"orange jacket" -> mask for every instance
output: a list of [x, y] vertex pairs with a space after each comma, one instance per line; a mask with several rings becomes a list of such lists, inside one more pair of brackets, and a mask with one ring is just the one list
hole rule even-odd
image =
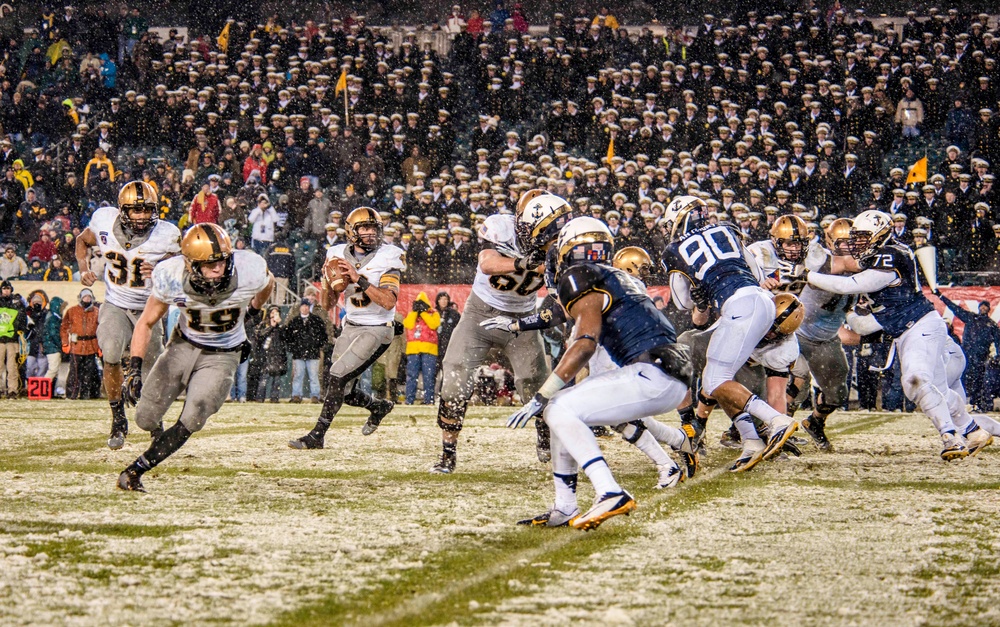
[[[78, 305], [74, 305], [66, 310], [60, 328], [61, 341], [65, 351], [71, 354], [82, 355], [93, 355], [98, 353], [98, 344], [96, 334], [98, 323], [99, 306], [95, 305], [89, 311]], [[76, 341], [72, 342], [70, 338], [71, 333], [76, 335]]]

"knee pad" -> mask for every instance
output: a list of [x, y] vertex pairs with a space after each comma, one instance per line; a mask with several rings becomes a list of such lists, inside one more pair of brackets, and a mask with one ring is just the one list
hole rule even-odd
[[617, 426], [614, 429], [622, 434], [623, 440], [631, 444], [635, 444], [647, 429], [642, 420], [637, 420]]
[[459, 403], [442, 401], [439, 406], [439, 410], [437, 418], [437, 423], [438, 427], [445, 431], [457, 433], [461, 431], [466, 411], [467, 403], [463, 402]]
[[914, 392], [913, 397], [909, 399], [914, 402], [925, 414], [928, 409], [932, 409], [943, 403], [947, 404], [947, 400], [939, 390], [928, 381], [918, 387]]
[[797, 398], [801, 390], [795, 383], [794, 378], [790, 378], [786, 387], [786, 395], [793, 399]]

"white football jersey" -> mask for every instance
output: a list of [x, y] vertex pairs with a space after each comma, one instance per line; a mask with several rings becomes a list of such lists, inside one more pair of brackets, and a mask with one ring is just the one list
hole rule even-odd
[[797, 336], [793, 333], [777, 341], [765, 344], [754, 349], [748, 361], [749, 365], [759, 365], [771, 370], [779, 372], [788, 372], [799, 357], [799, 346]]
[[221, 301], [216, 302], [192, 291], [185, 284], [185, 260], [183, 256], [172, 257], [158, 264], [153, 273], [152, 296], [161, 302], [178, 307], [181, 311], [178, 322], [180, 332], [194, 342], [210, 347], [224, 349], [236, 349], [246, 340], [244, 324], [245, 313], [253, 297], [267, 285], [269, 278], [266, 262], [262, 257], [249, 250], [234, 250], [234, 279], [236, 286], [231, 292], [219, 294]]
[[[402, 272], [406, 270], [405, 251], [393, 244], [382, 244], [375, 252], [358, 259], [353, 256], [353, 245], [349, 251], [349, 244], [338, 244], [328, 249], [326, 259], [340, 258], [354, 265], [360, 275], [366, 277], [372, 286], [398, 288]], [[345, 321], [360, 325], [383, 325], [393, 322], [396, 308], [388, 310], [376, 304], [363, 292], [359, 290], [356, 284], [350, 284], [345, 291]]]
[[[751, 243], [747, 248], [752, 254], [759, 268], [766, 278], [778, 278], [783, 283], [793, 283], [803, 274], [804, 268], [803, 264], [793, 264], [780, 258], [772, 241], [769, 239]], [[809, 245], [805, 251], [807, 256], [812, 250], [813, 245]]]
[[124, 309], [142, 310], [151, 292], [150, 282], [141, 277], [140, 269], [143, 262], [156, 264], [166, 256], [179, 253], [181, 233], [176, 225], [159, 219], [145, 240], [136, 239], [138, 246], [128, 241], [120, 241], [115, 232], [124, 236], [119, 220], [119, 210], [111, 205], [96, 210], [88, 227], [94, 234], [105, 260], [104, 279], [106, 286], [106, 301]]
[[[544, 285], [544, 277], [530, 270], [522, 273], [513, 273], [502, 275], [488, 275], [483, 272], [478, 266], [472, 287], [472, 292], [488, 305], [502, 311], [521, 314], [533, 311], [536, 303], [535, 293]], [[515, 218], [511, 215], [496, 214], [488, 217], [478, 229], [478, 236], [481, 241], [490, 242], [503, 254], [503, 250], [518, 251], [515, 227]]]

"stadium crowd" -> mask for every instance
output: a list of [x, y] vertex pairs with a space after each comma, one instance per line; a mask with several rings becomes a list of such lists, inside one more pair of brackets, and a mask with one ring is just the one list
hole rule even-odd
[[[543, 187], [569, 200], [578, 212], [605, 220], [621, 246], [640, 245], [656, 257], [663, 246], [660, 218], [670, 197], [686, 192], [703, 196], [715, 220], [734, 220], [749, 242], [767, 238], [769, 226], [780, 215], [799, 214], [815, 234], [834, 218], [877, 207], [892, 214], [898, 239], [913, 246], [936, 245], [941, 272], [1000, 270], [1000, 224], [993, 224], [998, 194], [993, 173], [1000, 158], [1000, 38], [989, 16], [933, 9], [875, 26], [862, 9], [764, 15], [752, 10], [728, 17], [704, 16], [697, 25], [625, 28], [607, 6], [595, 14], [554, 15], [547, 29], [530, 29], [518, 6], [455, 7], [432, 28], [452, 35], [447, 55], [439, 55], [419, 30], [397, 33], [372, 27], [358, 14], [330, 20], [268, 18], [259, 24], [230, 21], [221, 34], [157, 35], [137, 8], [110, 15], [104, 8], [46, 10], [30, 21], [0, 5], [0, 166], [0, 231], [7, 245], [0, 263], [1, 279], [74, 280], [75, 240], [96, 208], [116, 201], [117, 191], [128, 180], [148, 180], [160, 194], [160, 218], [184, 225], [215, 221], [230, 231], [238, 245], [263, 253], [275, 275], [296, 290], [317, 277], [327, 248], [345, 240], [341, 220], [357, 206], [374, 205], [385, 219], [385, 238], [407, 249], [408, 283], [470, 283], [479, 250], [475, 229], [489, 214], [511, 211], [522, 191]], [[907, 185], [908, 171], [892, 159], [917, 153], [931, 156], [925, 179]], [[427, 373], [420, 358], [413, 371]]]

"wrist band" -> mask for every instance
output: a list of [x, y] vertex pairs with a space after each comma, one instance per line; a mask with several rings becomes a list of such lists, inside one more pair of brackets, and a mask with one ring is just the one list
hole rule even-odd
[[364, 276], [360, 276], [357, 282], [358, 288], [362, 291], [366, 291], [371, 285], [368, 279]]
[[548, 399], [550, 398], [565, 386], [566, 382], [560, 378], [557, 374], [553, 372], [549, 376], [538, 390], [538, 394]]

